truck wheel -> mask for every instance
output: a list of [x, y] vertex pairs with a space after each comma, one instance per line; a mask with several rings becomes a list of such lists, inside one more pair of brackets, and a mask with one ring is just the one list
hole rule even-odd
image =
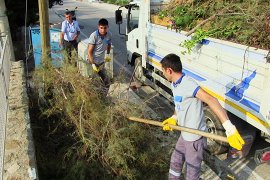
[[143, 70], [141, 57], [137, 57], [135, 60], [134, 66], [135, 64], [134, 69], [135, 71], [134, 76], [138, 81], [142, 81], [143, 74]]
[[[204, 108], [205, 119], [208, 131], [208, 133], [211, 133], [223, 136], [226, 136], [225, 131], [219, 119], [211, 109], [208, 106]], [[224, 153], [228, 148], [228, 144], [224, 142], [216, 141], [208, 138], [207, 141], [207, 152], [208, 150], [211, 154], [215, 155]]]

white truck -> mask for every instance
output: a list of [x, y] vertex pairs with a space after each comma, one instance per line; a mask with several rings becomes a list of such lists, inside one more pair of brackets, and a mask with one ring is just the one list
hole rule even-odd
[[[135, 77], [142, 81], [150, 81], [153, 87], [164, 96], [171, 100], [172, 96], [169, 83], [162, 74], [160, 62], [163, 57], [170, 53], [178, 54], [181, 58], [184, 72], [195, 79], [203, 89], [218, 99], [222, 106], [228, 111], [257, 128], [267, 136], [270, 134], [270, 59], [268, 51], [217, 39], [208, 38], [209, 42], [207, 45], [198, 44], [189, 55], [180, 53], [186, 50], [178, 44], [192, 37], [185, 36], [186, 32], [177, 32], [155, 24], [151, 23], [150, 18], [150, 12], [154, 9], [162, 6], [162, 2], [149, 0], [133, 1], [125, 6], [121, 6], [115, 13], [116, 24], [122, 24], [122, 19], [121, 8], [125, 7], [128, 11], [127, 16], [127, 25], [125, 34], [127, 38], [127, 58], [130, 64], [135, 66]], [[206, 106], [205, 114], [209, 132], [224, 135], [224, 131], [218, 119], [210, 109]], [[223, 153], [226, 149], [223, 143], [208, 141], [208, 148], [214, 154]]]

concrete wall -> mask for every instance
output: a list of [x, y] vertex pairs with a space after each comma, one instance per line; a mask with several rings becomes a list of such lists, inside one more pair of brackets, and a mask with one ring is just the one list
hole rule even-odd
[[26, 80], [24, 72], [24, 65], [22, 61], [12, 62], [10, 77], [9, 98], [9, 105], [8, 120], [6, 126], [6, 139], [5, 144], [4, 167], [4, 179], [37, 179], [36, 172], [36, 165], [34, 145], [32, 134], [30, 127], [30, 120], [28, 108], [28, 98], [26, 88]]

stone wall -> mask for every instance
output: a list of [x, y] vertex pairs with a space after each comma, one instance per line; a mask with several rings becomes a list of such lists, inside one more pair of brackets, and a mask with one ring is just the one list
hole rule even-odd
[[4, 180], [19, 179], [25, 180], [26, 179], [37, 179], [36, 165], [34, 145], [32, 134], [30, 126], [30, 120], [28, 108], [28, 98], [26, 88], [26, 80], [24, 72], [24, 65], [22, 61], [12, 62], [10, 77], [9, 100], [9, 107], [8, 118], [6, 126], [5, 156], [4, 159]]

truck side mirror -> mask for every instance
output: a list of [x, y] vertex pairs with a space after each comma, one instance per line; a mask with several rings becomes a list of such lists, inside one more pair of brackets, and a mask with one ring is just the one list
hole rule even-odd
[[115, 12], [115, 16], [116, 24], [122, 24], [123, 23], [122, 16], [122, 10], [116, 10]]

